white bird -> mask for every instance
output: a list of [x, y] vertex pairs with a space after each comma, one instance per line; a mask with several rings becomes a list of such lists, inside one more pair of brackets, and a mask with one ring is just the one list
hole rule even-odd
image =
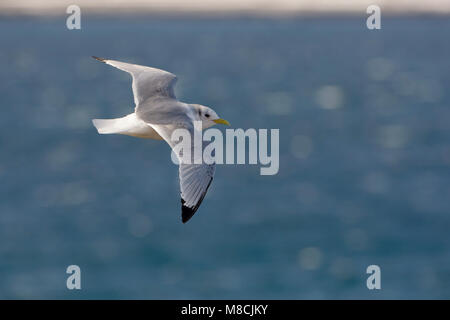
[[[192, 138], [195, 130], [193, 121], [201, 121], [203, 130], [219, 123], [229, 125], [228, 121], [220, 118], [212, 108], [201, 105], [184, 103], [177, 100], [174, 94], [174, 88], [177, 78], [174, 74], [159, 69], [95, 57], [93, 58], [131, 74], [135, 108], [134, 112], [122, 118], [110, 119], [93, 119], [93, 123], [100, 134], [122, 134], [136, 137], [153, 139], [164, 140], [174, 149], [175, 144], [170, 137], [175, 129], [184, 128], [189, 130]], [[194, 164], [180, 161], [179, 170], [182, 210], [182, 223], [186, 222], [195, 214], [207, 192], [213, 178], [215, 170], [215, 164]], [[193, 154], [194, 141], [191, 137], [191, 149]]]

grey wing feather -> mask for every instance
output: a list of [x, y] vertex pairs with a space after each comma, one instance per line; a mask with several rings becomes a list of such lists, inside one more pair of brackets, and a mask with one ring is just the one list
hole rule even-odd
[[174, 92], [174, 86], [178, 78], [173, 74], [169, 72], [155, 68], [133, 64], [126, 63], [118, 61], [94, 57], [96, 59], [131, 74], [133, 80], [132, 85], [134, 100], [136, 107], [137, 108], [147, 100], [152, 97], [158, 96], [172, 99], [176, 99]]
[[[179, 166], [180, 191], [181, 195], [182, 213], [182, 222], [185, 223], [195, 214], [203, 200], [213, 179], [215, 171], [215, 163], [208, 164], [204, 162], [200, 164], [196, 164], [191, 161], [191, 163], [185, 163], [181, 162]], [[170, 125], [151, 125], [166, 141], [173, 149], [176, 144], [171, 139], [171, 133], [178, 128], [184, 128], [188, 129], [193, 137], [194, 132], [192, 125], [187, 124], [178, 126]], [[193, 143], [191, 145], [191, 156], [195, 155]], [[190, 142], [194, 142], [192, 137]]]
[[192, 120], [189, 116], [190, 112], [184, 103], [182, 103], [174, 99], [156, 96], [150, 98], [136, 108], [135, 114], [142, 120], [147, 123], [157, 125], [170, 125], [170, 124], [181, 127], [191, 126]]
[[203, 200], [213, 179], [215, 168], [215, 164], [180, 164], [179, 170], [181, 195], [182, 213], [182, 222], [185, 223], [195, 214]]

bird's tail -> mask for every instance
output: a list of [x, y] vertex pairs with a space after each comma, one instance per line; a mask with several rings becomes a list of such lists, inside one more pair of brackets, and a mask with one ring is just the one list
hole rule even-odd
[[121, 118], [109, 119], [92, 119], [93, 124], [96, 128], [99, 134], [122, 134], [142, 138], [155, 139], [160, 140], [162, 139], [154, 129], [143, 121], [138, 119], [134, 113], [133, 113]]
[[123, 118], [117, 118], [115, 119], [94, 119], [92, 120], [93, 124], [96, 128], [99, 134], [118, 134], [123, 132], [126, 127], [124, 127]]

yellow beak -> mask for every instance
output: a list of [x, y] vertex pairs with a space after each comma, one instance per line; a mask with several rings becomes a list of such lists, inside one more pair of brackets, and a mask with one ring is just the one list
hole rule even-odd
[[230, 126], [230, 123], [226, 120], [220, 118], [218, 119], [213, 120], [214, 122], [218, 124], [222, 124]]

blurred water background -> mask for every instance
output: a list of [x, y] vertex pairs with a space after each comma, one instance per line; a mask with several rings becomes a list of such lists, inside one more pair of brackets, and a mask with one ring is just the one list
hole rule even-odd
[[[383, 18], [381, 31], [368, 31], [364, 17], [286, 19], [119, 17], [83, 16], [81, 31], [67, 31], [64, 16], [50, 18], [1, 18], [0, 23], [0, 182], [0, 298], [163, 299], [199, 298], [310, 299], [450, 298], [450, 126], [450, 58], [450, 20], [446, 18]], [[212, 187], [194, 218], [185, 225], [181, 224], [177, 167], [170, 162], [170, 149], [165, 143], [116, 135], [98, 136], [90, 119], [118, 117], [132, 112], [133, 104], [129, 75], [89, 58], [93, 55], [162, 68], [178, 75], [177, 96], [183, 101], [211, 106], [236, 128], [280, 128], [280, 170], [277, 176], [259, 176], [259, 166], [241, 165], [218, 166]], [[366, 287], [366, 267], [374, 263], [382, 267], [382, 291], [369, 291]], [[78, 264], [82, 271], [82, 291], [66, 290], [66, 266]]]

